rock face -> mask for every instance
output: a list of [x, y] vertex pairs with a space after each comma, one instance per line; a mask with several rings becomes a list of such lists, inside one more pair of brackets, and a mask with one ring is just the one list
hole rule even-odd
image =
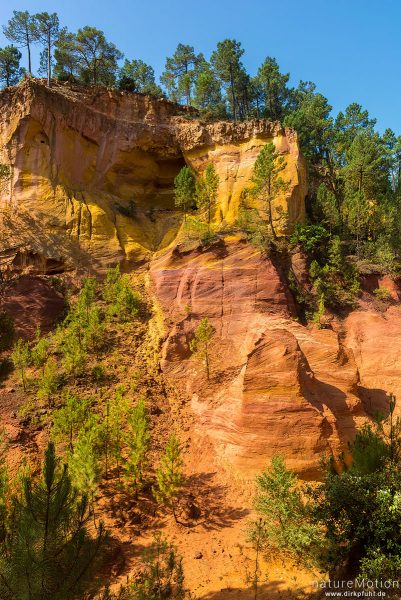
[[3, 296], [0, 300], [0, 309], [5, 311], [12, 317], [17, 335], [28, 339], [34, 339], [37, 327], [44, 334], [48, 333], [57, 322], [65, 311], [66, 305], [64, 296], [53, 286], [47, 280], [40, 277], [27, 274], [8, 282], [3, 290]]
[[209, 162], [214, 164], [219, 177], [218, 201], [213, 218], [218, 221], [223, 219], [229, 223], [235, 222], [244, 192], [249, 183], [255, 161], [261, 149], [266, 143], [273, 142], [279, 153], [285, 156], [285, 167], [281, 175], [290, 188], [274, 202], [273, 215], [278, 231], [282, 225], [282, 214], [286, 215], [291, 226], [295, 223], [304, 221], [305, 215], [304, 199], [307, 193], [306, 166], [300, 152], [295, 132], [288, 129], [283, 130], [279, 123], [272, 123], [262, 120], [235, 124], [223, 122], [204, 125], [198, 122], [186, 123], [179, 126], [177, 135], [187, 163], [197, 172], [203, 172]]
[[[149, 259], [151, 289], [163, 309], [167, 333], [163, 344], [161, 368], [180, 390], [193, 419], [191, 434], [202, 448], [211, 448], [218, 462], [242, 477], [252, 478], [275, 453], [283, 454], [289, 466], [308, 479], [318, 478], [321, 455], [345, 453], [358, 428], [378, 410], [386, 411], [386, 392], [394, 392], [401, 398], [401, 291], [392, 280], [367, 280], [365, 294], [370, 298], [344, 320], [332, 320], [332, 329], [319, 330], [301, 325], [297, 319], [296, 306], [277, 259], [268, 258], [238, 236], [227, 236], [205, 249], [175, 245], [183, 216], [173, 208], [173, 179], [185, 163], [201, 174], [209, 162], [213, 163], [220, 179], [217, 204], [212, 212], [215, 223], [233, 224], [261, 145], [271, 140], [286, 159], [283, 177], [289, 184], [286, 194], [276, 201], [273, 212], [280, 226], [280, 213], [285, 211], [291, 225], [303, 219], [306, 188], [306, 171], [294, 132], [263, 120], [244, 123], [201, 123], [193, 115], [171, 103], [139, 95], [56, 84], [51, 90], [32, 80], [0, 94], [0, 162], [10, 165], [12, 177], [2, 185], [0, 201], [0, 270], [24, 275], [7, 282], [1, 306], [15, 318], [18, 332], [30, 338], [38, 324], [46, 331], [63, 308], [63, 299], [41, 273], [52, 274], [79, 268], [101, 270], [106, 264], [121, 261], [126, 268]], [[211, 347], [211, 376], [208, 381], [203, 363], [191, 356], [189, 345], [199, 321], [207, 316], [216, 330]], [[291, 264], [298, 281], [307, 286], [305, 256], [293, 254]], [[372, 290], [382, 286], [390, 291], [390, 304], [374, 305]]]
[[[155, 291], [167, 316], [170, 332], [164, 345], [162, 368], [190, 400], [198, 437], [212, 439], [219, 460], [247, 477], [261, 470], [271, 456], [278, 453], [285, 456], [288, 466], [296, 470], [306, 478], [318, 477], [320, 457], [324, 454], [336, 456], [346, 450], [356, 431], [369, 418], [359, 395], [357, 366], [352, 352], [335, 331], [306, 328], [294, 320], [294, 303], [278, 266], [241, 240], [232, 239], [214, 245], [206, 252], [179, 253], [179, 249], [161, 256], [152, 263], [151, 270]], [[200, 320], [206, 316], [216, 329], [211, 351], [211, 379], [207, 381], [203, 364], [190, 356], [189, 343]]]
[[303, 218], [306, 189], [306, 170], [299, 151], [295, 133], [265, 121], [257, 121], [244, 124], [223, 123], [205, 124], [193, 119], [194, 115], [172, 103], [136, 94], [57, 84], [50, 90], [38, 81], [29, 80], [19, 87], [6, 90], [0, 94], [1, 125], [0, 140], [0, 161], [11, 166], [11, 181], [2, 186], [1, 201], [4, 225], [0, 262], [13, 265], [28, 264], [51, 271], [57, 263], [64, 269], [78, 264], [99, 266], [118, 260], [133, 262], [147, 258], [151, 252], [168, 246], [174, 239], [181, 224], [182, 215], [174, 210], [173, 191], [174, 178], [186, 162], [200, 173], [212, 161], [220, 177], [219, 198], [214, 211], [215, 220], [233, 222], [237, 216], [241, 193], [248, 183], [254, 161], [261, 146], [268, 141], [273, 141], [286, 158], [287, 166], [283, 176], [289, 183], [289, 190], [277, 202], [288, 214], [291, 225]]

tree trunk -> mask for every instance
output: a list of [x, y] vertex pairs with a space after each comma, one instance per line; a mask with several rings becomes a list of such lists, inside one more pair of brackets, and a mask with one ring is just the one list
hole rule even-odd
[[47, 47], [48, 53], [48, 75], [48, 79], [47, 81], [48, 87], [51, 87], [51, 49], [50, 32], [48, 35], [48, 49]]
[[208, 382], [210, 379], [210, 368], [209, 361], [208, 348], [206, 345], [205, 358], [206, 371]]
[[274, 240], [278, 239], [273, 224], [272, 205], [271, 190], [271, 186], [270, 179], [267, 184], [267, 194], [268, 214], [269, 222]]
[[30, 44], [29, 39], [29, 35], [27, 32], [26, 40], [27, 44], [28, 62], [28, 69], [29, 75], [32, 75], [31, 56]]
[[232, 64], [230, 62], [230, 81], [232, 100], [233, 113], [233, 117], [234, 123], [237, 119], [236, 110], [236, 101], [234, 85], [233, 70]]

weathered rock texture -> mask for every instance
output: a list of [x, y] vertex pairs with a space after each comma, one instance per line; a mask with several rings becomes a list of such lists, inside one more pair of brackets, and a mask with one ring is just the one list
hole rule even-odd
[[66, 303], [63, 294], [59, 291], [47, 280], [40, 277], [27, 274], [11, 280], [4, 286], [0, 300], [0, 309], [6, 311], [13, 319], [16, 335], [32, 340], [35, 336], [38, 327], [43, 334], [49, 333], [66, 310]]
[[[234, 238], [214, 245], [206, 252], [179, 253], [179, 249], [164, 254], [152, 263], [151, 272], [156, 293], [168, 318], [170, 332], [164, 345], [162, 368], [191, 401], [198, 435], [213, 440], [219, 460], [246, 476], [251, 476], [265, 466], [268, 458], [277, 453], [284, 455], [289, 465], [308, 479], [318, 476], [320, 458], [323, 454], [337, 456], [346, 449], [358, 429], [368, 417], [359, 393], [359, 374], [353, 352], [334, 330], [319, 330], [302, 326], [294, 318], [294, 303], [278, 266], [242, 241]], [[212, 377], [207, 382], [203, 364], [191, 357], [189, 343], [200, 320], [206, 315], [216, 330], [211, 353]]]
[[186, 162], [200, 173], [211, 160], [220, 176], [219, 199], [214, 211], [214, 220], [232, 222], [237, 218], [241, 193], [248, 183], [254, 161], [262, 144], [272, 140], [286, 157], [287, 166], [283, 176], [290, 184], [286, 196], [277, 200], [277, 206], [282, 206], [292, 223], [303, 219], [306, 188], [305, 166], [300, 156], [295, 133], [265, 121], [255, 121], [244, 124], [222, 123], [206, 124], [185, 117], [187, 111], [169, 102], [134, 94], [56, 84], [50, 90], [39, 82], [30, 80], [19, 87], [9, 89], [0, 94], [1, 127], [0, 138], [0, 161], [11, 165], [11, 182], [2, 188], [1, 203], [5, 222], [0, 259], [3, 263], [32, 264], [39, 270], [49, 265], [49, 271], [76, 265], [78, 260], [100, 266], [117, 260], [136, 261], [147, 258], [152, 251], [168, 246], [174, 240], [183, 216], [174, 210], [173, 191], [174, 178]]
[[[62, 308], [62, 299], [44, 278], [33, 276], [38, 273], [57, 273], [78, 267], [100, 268], [120, 260], [128, 264], [150, 258], [151, 287], [164, 312], [168, 332], [163, 346], [162, 369], [181, 390], [194, 418], [194, 435], [201, 450], [212, 447], [218, 461], [245, 477], [253, 477], [273, 454], [284, 454], [288, 465], [307, 478], [318, 477], [320, 455], [345, 452], [356, 431], [377, 409], [386, 410], [386, 392], [393, 391], [401, 397], [401, 312], [399, 287], [390, 280], [369, 280], [360, 307], [343, 321], [333, 320], [333, 329], [321, 330], [301, 325], [296, 318], [296, 306], [277, 261], [265, 257], [238, 236], [226, 237], [208, 248], [186, 251], [173, 245], [182, 220], [173, 203], [173, 179], [186, 162], [199, 174], [212, 161], [220, 177], [219, 195], [213, 216], [215, 222], [234, 222], [260, 146], [271, 140], [286, 158], [285, 178], [289, 183], [287, 194], [277, 200], [273, 214], [287, 213], [291, 224], [303, 219], [306, 188], [306, 172], [294, 132], [264, 121], [204, 124], [171, 103], [139, 95], [58, 85], [50, 90], [36, 81], [27, 81], [23, 86], [0, 93], [0, 161], [11, 165], [11, 180], [1, 193], [0, 232], [0, 269], [31, 273], [8, 283], [1, 305], [15, 317], [18, 330], [29, 336], [39, 323], [45, 330]], [[201, 318], [208, 317], [216, 330], [211, 351], [211, 379], [207, 380], [203, 364], [191, 357], [189, 343]], [[392, 305], [375, 306], [371, 291], [380, 286], [390, 288]], [[305, 257], [294, 255], [291, 264], [298, 281], [307, 286]]]

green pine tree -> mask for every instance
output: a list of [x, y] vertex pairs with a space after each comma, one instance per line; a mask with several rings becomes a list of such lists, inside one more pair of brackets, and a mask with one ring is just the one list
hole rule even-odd
[[238, 116], [238, 99], [241, 77], [244, 73], [243, 65], [240, 60], [244, 52], [240, 42], [232, 39], [227, 39], [217, 44], [217, 48], [213, 53], [211, 57], [211, 64], [216, 74], [226, 89], [233, 119], [236, 121]]
[[208, 228], [210, 232], [211, 217], [212, 211], [217, 199], [217, 195], [219, 183], [219, 177], [215, 170], [214, 166], [210, 163], [206, 168], [203, 175], [200, 176], [196, 182], [196, 204], [199, 209], [206, 211], [207, 217]]
[[177, 506], [185, 481], [183, 470], [184, 461], [182, 455], [183, 452], [181, 444], [175, 434], [172, 434], [166, 446], [165, 455], [162, 457], [160, 466], [156, 471], [156, 479], [157, 485], [154, 489], [154, 494], [158, 503], [163, 504], [172, 511], [175, 521], [178, 522], [177, 511]]
[[45, 459], [41, 476], [37, 479], [25, 474], [22, 478], [22, 490], [20, 494], [13, 494], [9, 517], [11, 533], [1, 545], [0, 564], [0, 595], [3, 600], [25, 600], [29, 599], [54, 600], [71, 600], [81, 598], [92, 573], [96, 558], [105, 539], [104, 527], [100, 525], [95, 540], [89, 536], [87, 528], [89, 517], [86, 498], [78, 495], [72, 487], [67, 467], [61, 468], [58, 463], [53, 443], [49, 445], [45, 453]]
[[17, 48], [13, 46], [7, 46], [4, 48], [0, 48], [0, 82], [4, 82], [5, 86], [8, 87], [18, 83], [23, 73], [19, 66], [21, 57], [21, 54]]
[[135, 406], [129, 412], [127, 418], [127, 430], [125, 440], [128, 449], [128, 453], [125, 464], [125, 476], [128, 484], [133, 486], [136, 498], [143, 481], [144, 476], [148, 463], [148, 454], [150, 447], [150, 439], [149, 421], [145, 404], [143, 400], [139, 400]]
[[87, 353], [83, 345], [81, 333], [75, 329], [69, 327], [64, 332], [61, 343], [61, 350], [63, 357], [63, 365], [67, 374], [72, 374], [74, 381], [78, 375], [82, 374], [87, 361]]
[[186, 45], [179, 43], [173, 56], [166, 59], [165, 70], [162, 75], [161, 82], [166, 86], [170, 99], [179, 103], [183, 98], [188, 107], [191, 103], [193, 85], [196, 75], [196, 67], [203, 58], [201, 55], [196, 55], [192, 46]]
[[11, 355], [12, 360], [15, 367], [19, 372], [24, 391], [26, 391], [27, 387], [27, 383], [26, 370], [29, 364], [30, 360], [30, 354], [29, 343], [24, 341], [20, 337], [15, 346]]
[[37, 36], [38, 34], [34, 17], [27, 11], [17, 11], [13, 10], [13, 17], [8, 21], [7, 26], [3, 28], [3, 32], [6, 38], [8, 39], [18, 47], [27, 49], [28, 59], [28, 73], [32, 76], [31, 55], [31, 47], [33, 43], [37, 41]]
[[54, 395], [57, 391], [60, 383], [58, 372], [58, 368], [57, 361], [53, 357], [49, 357], [44, 367], [43, 374], [39, 380], [38, 389], [37, 395], [38, 399], [43, 399], [47, 400], [49, 406], [52, 406], [52, 399]]
[[101, 431], [102, 444], [105, 463], [105, 475], [108, 479], [110, 460], [114, 459], [117, 470], [118, 479], [120, 479], [122, 457], [125, 435], [122, 424], [126, 422], [129, 411], [129, 403], [124, 393], [124, 387], [118, 386], [115, 394], [110, 401], [108, 398], [105, 403], [104, 410], [103, 421]]
[[205, 317], [200, 322], [195, 332], [194, 338], [190, 341], [190, 349], [192, 354], [205, 361], [205, 366], [208, 381], [210, 378], [210, 344], [213, 336], [216, 330], [210, 323], [207, 317]]
[[91, 504], [94, 520], [95, 522], [95, 513], [94, 498], [102, 477], [102, 466], [100, 460], [100, 441], [101, 435], [99, 425], [95, 417], [91, 414], [89, 418], [79, 431], [74, 444], [73, 452], [69, 454], [68, 464], [70, 472], [72, 484], [80, 493], [86, 496], [91, 500]]
[[253, 186], [250, 190], [250, 194], [262, 201], [267, 215], [268, 221], [273, 237], [277, 237], [273, 221], [273, 212], [272, 208], [274, 200], [276, 199], [278, 194], [286, 189], [286, 185], [280, 174], [284, 169], [286, 165], [284, 157], [279, 155], [272, 142], [264, 146], [260, 152], [255, 162], [252, 180]]
[[32, 362], [35, 367], [44, 369], [46, 363], [49, 355], [50, 347], [49, 340], [45, 337], [41, 337], [41, 333], [40, 328], [37, 328], [35, 338], [35, 344], [31, 350], [31, 358]]
[[189, 208], [193, 206], [195, 198], [195, 179], [190, 167], [184, 166], [175, 178], [174, 183], [175, 188], [174, 193], [175, 206], [184, 211], [184, 222], [186, 219], [186, 215]]
[[116, 267], [108, 270], [103, 289], [103, 299], [108, 303], [107, 316], [114, 318], [121, 322], [127, 321], [136, 316], [139, 312], [141, 305], [141, 299], [139, 294], [132, 289], [128, 275], [120, 273], [120, 268], [118, 264]]
[[73, 452], [75, 440], [78, 433], [89, 417], [89, 401], [85, 398], [74, 395], [67, 391], [63, 406], [53, 412], [53, 417], [52, 438], [59, 443], [67, 444], [70, 452]]

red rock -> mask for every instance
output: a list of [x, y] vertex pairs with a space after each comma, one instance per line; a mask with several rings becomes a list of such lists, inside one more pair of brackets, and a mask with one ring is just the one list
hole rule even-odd
[[[346, 450], [358, 427], [368, 418], [357, 393], [358, 373], [352, 351], [344, 347], [335, 331], [306, 328], [295, 321], [293, 299], [277, 267], [250, 245], [233, 240], [225, 244], [221, 242], [203, 253], [193, 252], [186, 255], [167, 253], [153, 262], [151, 272], [155, 292], [172, 326], [163, 348], [162, 368], [191, 400], [196, 432], [200, 439], [211, 439], [218, 460], [247, 477], [262, 469], [271, 456], [278, 453], [285, 457], [288, 465], [309, 479], [318, 476], [320, 457], [324, 454], [337, 454]], [[203, 366], [190, 357], [189, 343], [199, 320], [207, 316], [216, 330], [211, 356], [212, 374], [211, 381], [207, 383]]]
[[65, 309], [65, 301], [63, 297], [49, 282], [42, 278], [29, 275], [23, 275], [9, 282], [5, 287], [3, 297], [0, 305], [2, 309], [10, 315], [14, 322], [17, 335], [30, 339], [34, 337], [37, 327], [40, 327], [42, 333], [47, 333], [54, 325]]

